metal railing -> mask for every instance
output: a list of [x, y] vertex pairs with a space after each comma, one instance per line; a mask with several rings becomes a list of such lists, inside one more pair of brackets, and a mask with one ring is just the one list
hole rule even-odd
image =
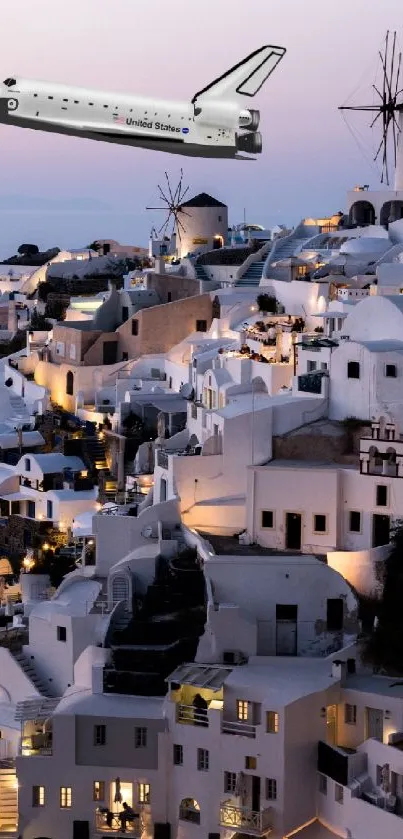
[[176, 708], [176, 722], [186, 724], [208, 727], [209, 723], [207, 710], [201, 709], [191, 706], [179, 704]]
[[189, 807], [180, 806], [179, 815], [180, 820], [188, 821], [196, 824], [200, 824], [200, 811], [193, 808]]
[[261, 835], [271, 833], [271, 808], [267, 808], [260, 811], [255, 811], [246, 807], [235, 806], [225, 801], [220, 807], [220, 825], [224, 827], [233, 828], [240, 828], [245, 832], [255, 835]]
[[252, 738], [256, 738], [256, 727], [255, 725], [240, 721], [234, 721], [222, 720], [221, 729], [222, 733], [226, 734], [246, 736]]
[[141, 814], [136, 813], [134, 819], [122, 823], [119, 817], [120, 813], [113, 813], [106, 808], [99, 808], [95, 814], [95, 828], [96, 832], [105, 835], [109, 833], [116, 835], [124, 835], [128, 834], [139, 839], [142, 835], [143, 829], [143, 824]]

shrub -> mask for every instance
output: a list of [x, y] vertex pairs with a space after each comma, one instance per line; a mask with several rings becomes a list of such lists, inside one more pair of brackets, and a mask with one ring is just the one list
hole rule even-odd
[[276, 313], [277, 302], [275, 296], [266, 293], [258, 294], [256, 301], [261, 312], [269, 312]]

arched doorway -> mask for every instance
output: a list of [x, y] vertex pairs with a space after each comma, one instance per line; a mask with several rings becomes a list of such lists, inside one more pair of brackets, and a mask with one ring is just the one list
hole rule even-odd
[[213, 249], [220, 249], [222, 248], [224, 244], [224, 240], [222, 235], [216, 234], [213, 238]]
[[72, 371], [68, 371], [66, 375], [66, 395], [68, 395], [73, 396], [74, 392], [74, 375]]
[[402, 218], [403, 218], [403, 201], [399, 200], [385, 202], [382, 207], [380, 213], [380, 224], [387, 228], [389, 224]]
[[352, 225], [363, 226], [367, 226], [375, 223], [375, 210], [373, 206], [369, 201], [363, 200], [357, 201], [351, 206], [349, 213], [349, 223]]

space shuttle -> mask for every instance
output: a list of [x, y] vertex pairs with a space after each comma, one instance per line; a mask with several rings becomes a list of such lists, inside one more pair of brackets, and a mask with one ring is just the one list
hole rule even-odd
[[262, 136], [259, 130], [260, 112], [247, 106], [249, 101], [258, 93], [283, 57], [287, 49], [276, 46], [262, 46], [218, 78], [196, 93], [190, 102], [160, 100], [72, 87], [16, 77], [10, 77], [0, 84], [0, 123], [39, 130], [195, 157], [246, 159], [252, 159], [262, 151]]

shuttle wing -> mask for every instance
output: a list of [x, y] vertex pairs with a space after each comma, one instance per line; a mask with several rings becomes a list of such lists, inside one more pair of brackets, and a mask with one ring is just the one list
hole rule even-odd
[[284, 47], [266, 45], [261, 47], [204, 88], [196, 93], [192, 100], [193, 104], [202, 101], [236, 100], [237, 96], [254, 97], [261, 88], [283, 57], [286, 51]]

